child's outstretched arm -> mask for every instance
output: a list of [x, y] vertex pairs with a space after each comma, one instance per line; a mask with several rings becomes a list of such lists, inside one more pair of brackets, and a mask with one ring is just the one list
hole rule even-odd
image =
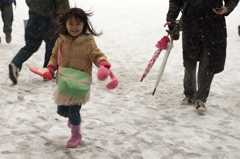
[[89, 50], [90, 50], [89, 57], [92, 62], [97, 66], [99, 67], [99, 69], [97, 73], [97, 78], [101, 81], [103, 81], [106, 80], [109, 75], [112, 81], [109, 83], [108, 83], [106, 87], [109, 89], [113, 89], [117, 87], [118, 83], [118, 81], [110, 69], [111, 65], [107, 60], [107, 58], [100, 50], [96, 45], [94, 40], [90, 41], [89, 40], [90, 45]]
[[47, 79], [48, 80], [52, 80], [52, 75], [58, 67], [57, 58], [58, 49], [60, 42], [60, 38], [58, 38], [55, 43], [55, 45], [52, 51], [52, 56], [51, 54], [50, 60], [48, 64], [47, 68], [43, 68], [39, 70], [34, 69], [29, 67], [29, 68], [32, 72], [41, 76]]

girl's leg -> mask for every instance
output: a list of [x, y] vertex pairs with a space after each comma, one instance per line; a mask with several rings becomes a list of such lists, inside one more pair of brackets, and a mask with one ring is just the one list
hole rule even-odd
[[68, 116], [69, 106], [59, 106], [58, 104], [57, 112], [59, 115], [67, 118]]
[[80, 114], [81, 104], [80, 106], [78, 105], [74, 106], [69, 106], [68, 113], [68, 117], [70, 122], [73, 126], [77, 126], [81, 124], [81, 118]]
[[80, 144], [82, 137], [81, 133], [80, 132], [81, 117], [79, 112], [81, 108], [81, 106], [69, 106], [68, 116], [69, 118], [70, 123], [72, 124], [71, 129], [71, 134], [72, 134], [70, 139], [68, 141], [66, 145], [68, 147], [72, 148], [76, 147]]
[[[61, 116], [66, 117], [64, 118], [68, 118], [68, 112], [69, 106], [58, 106], [57, 111], [57, 113]], [[68, 121], [67, 125], [70, 129], [71, 127], [71, 123], [69, 122], [69, 118]]]

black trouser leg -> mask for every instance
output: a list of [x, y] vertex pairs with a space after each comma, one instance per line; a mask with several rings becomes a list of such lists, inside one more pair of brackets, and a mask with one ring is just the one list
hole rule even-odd
[[74, 126], [80, 125], [81, 123], [81, 119], [80, 112], [79, 112], [81, 108], [81, 105], [77, 105], [65, 106], [61, 105], [63, 106], [58, 106], [57, 111], [57, 113], [61, 116], [68, 118], [69, 118], [70, 123]]
[[214, 76], [214, 74], [207, 73], [209, 72], [203, 68], [201, 63], [199, 64], [198, 77], [198, 90], [195, 95], [194, 100], [200, 100], [205, 103], [207, 100], [208, 94], [209, 96], [210, 88], [211, 84]]
[[191, 68], [185, 68], [184, 79], [184, 93], [187, 98], [189, 98], [193, 99], [194, 95], [196, 92], [196, 66], [197, 62], [193, 64]]
[[198, 90], [195, 95], [194, 100], [200, 100], [205, 103], [206, 102], [210, 91], [210, 87], [214, 76], [215, 75], [209, 72], [211, 71], [208, 71], [209, 65], [208, 51], [209, 52], [211, 51], [204, 49], [203, 51], [203, 55], [199, 63], [198, 75], [197, 80], [198, 78], [197, 84], [198, 82]]

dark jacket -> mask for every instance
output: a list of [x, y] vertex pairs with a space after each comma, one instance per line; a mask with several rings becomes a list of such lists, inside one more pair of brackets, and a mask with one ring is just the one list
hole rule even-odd
[[69, 10], [69, 1], [67, 0], [26, 0], [26, 2], [29, 8], [29, 11], [32, 11], [48, 17], [55, 18], [57, 15], [57, 13], [65, 12]]
[[207, 51], [208, 55], [208, 62], [209, 64], [207, 70], [211, 73], [215, 74], [220, 72], [224, 70], [225, 61], [226, 57], [226, 39], [227, 35], [226, 28], [225, 17], [232, 12], [237, 5], [240, 0], [224, 0], [225, 4], [229, 11], [227, 15], [219, 15], [212, 11], [213, 8], [218, 8], [223, 6], [223, 0], [169, 0], [169, 10], [167, 14], [167, 22], [175, 21], [185, 1], [187, 4], [182, 14], [183, 22], [183, 32], [182, 34], [183, 52], [184, 67], [191, 67], [194, 62], [200, 60], [202, 56], [203, 50]]
[[13, 3], [15, 1], [13, 0], [0, 0], [0, 3]]

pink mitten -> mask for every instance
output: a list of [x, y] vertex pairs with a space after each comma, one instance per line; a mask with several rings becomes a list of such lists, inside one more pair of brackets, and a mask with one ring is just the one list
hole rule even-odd
[[52, 80], [52, 73], [48, 70], [50, 69], [44, 68], [43, 68], [39, 70], [34, 69], [29, 67], [30, 70], [34, 73], [46, 78], [48, 80]]
[[109, 71], [106, 67], [102, 66], [101, 65], [97, 73], [97, 78], [101, 81], [103, 81], [107, 79], [109, 75]]
[[99, 64], [99, 69], [97, 73], [97, 78], [101, 81], [103, 81], [107, 79], [109, 75], [110, 74], [109, 69], [111, 66], [111, 64], [107, 61], [100, 61]]
[[110, 83], [108, 83], [106, 87], [109, 89], [113, 89], [117, 87], [118, 83], [118, 81], [111, 70], [109, 70], [110, 74], [110, 76], [112, 80]]

